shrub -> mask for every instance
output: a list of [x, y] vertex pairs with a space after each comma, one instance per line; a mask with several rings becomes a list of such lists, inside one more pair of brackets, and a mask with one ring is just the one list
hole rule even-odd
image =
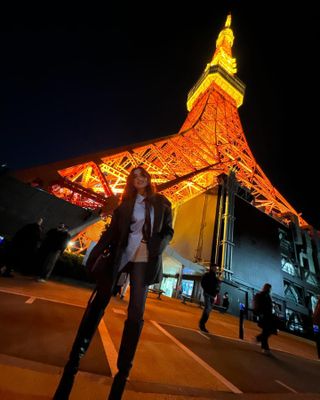
[[83, 259], [83, 255], [79, 255], [73, 254], [66, 252], [64, 252], [57, 261], [53, 271], [53, 275], [57, 276], [64, 277], [86, 282], [91, 283], [87, 275], [86, 267], [82, 263]]

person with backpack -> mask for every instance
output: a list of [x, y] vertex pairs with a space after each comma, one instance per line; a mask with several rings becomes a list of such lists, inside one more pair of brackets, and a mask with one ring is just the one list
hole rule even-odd
[[314, 325], [318, 325], [320, 329], [320, 295], [318, 295], [317, 299], [318, 299], [312, 316], [312, 320]]
[[204, 309], [201, 317], [199, 321], [199, 327], [202, 332], [209, 333], [209, 332], [205, 325], [209, 318], [209, 316], [212, 310], [215, 299], [219, 292], [220, 288], [220, 281], [216, 275], [218, 264], [212, 264], [209, 269], [202, 277], [201, 282], [201, 286], [203, 290], [204, 302]]
[[258, 325], [263, 331], [255, 337], [256, 341], [261, 344], [261, 349], [264, 354], [271, 354], [270, 350], [268, 340], [271, 335], [277, 333], [277, 329], [275, 325], [275, 320], [273, 316], [273, 305], [271, 295], [271, 291], [272, 287], [270, 283], [265, 283], [260, 292], [256, 293], [253, 300], [253, 307], [254, 313], [258, 318]]

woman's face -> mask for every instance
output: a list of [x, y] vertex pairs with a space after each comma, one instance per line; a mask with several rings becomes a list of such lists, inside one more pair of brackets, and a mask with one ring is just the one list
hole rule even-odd
[[143, 170], [142, 170], [138, 168], [133, 173], [133, 184], [138, 193], [144, 193], [147, 186], [148, 186], [149, 182], [148, 177], [144, 174]]

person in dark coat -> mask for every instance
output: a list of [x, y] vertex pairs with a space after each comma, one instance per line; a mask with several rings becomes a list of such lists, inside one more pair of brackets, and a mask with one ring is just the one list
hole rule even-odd
[[144, 322], [143, 318], [148, 286], [160, 282], [162, 278], [162, 253], [173, 236], [171, 204], [165, 196], [155, 193], [151, 181], [151, 177], [145, 169], [139, 166], [131, 170], [127, 180], [121, 203], [114, 211], [110, 225], [90, 253], [86, 265], [91, 271], [97, 263], [106, 249], [110, 248], [112, 255], [112, 262], [109, 266], [104, 278], [98, 279], [96, 287], [92, 294], [82, 320], [69, 357], [59, 384], [54, 396], [55, 400], [68, 399], [72, 388], [75, 375], [78, 370], [80, 360], [88, 348], [94, 334], [112, 295], [113, 287], [117, 282], [121, 273], [126, 272], [130, 274], [130, 297], [127, 318], [125, 322], [117, 361], [118, 371], [114, 378], [108, 400], [121, 399], [129, 373], [132, 367], [134, 357]]
[[209, 332], [205, 325], [209, 318], [209, 316], [212, 310], [215, 299], [219, 292], [220, 288], [220, 281], [217, 276], [217, 269], [218, 265], [213, 264], [207, 272], [203, 274], [201, 281], [201, 286], [203, 290], [204, 302], [204, 309], [199, 322], [199, 326], [200, 330], [206, 333], [210, 333]]
[[12, 273], [12, 269], [9, 262], [9, 242], [6, 238], [2, 238], [0, 245], [0, 277], [10, 278], [14, 277], [14, 274]]
[[225, 309], [225, 311], [227, 311], [229, 307], [230, 303], [229, 299], [229, 295], [228, 292], [225, 292], [223, 296], [222, 303], [222, 307], [226, 308]]
[[37, 280], [40, 282], [46, 282], [50, 276], [58, 259], [63, 252], [66, 248], [71, 237], [68, 231], [68, 227], [64, 223], [60, 223], [57, 228], [50, 229], [47, 233], [40, 247], [39, 252], [39, 276]]
[[10, 242], [7, 242], [5, 249], [5, 260], [6, 268], [2, 276], [10, 276], [11, 274], [10, 269], [16, 270], [26, 275], [34, 274], [36, 270], [35, 263], [36, 265], [36, 254], [42, 238], [42, 227], [43, 219], [39, 218], [36, 222], [27, 224], [17, 231]]
[[317, 300], [317, 302], [314, 311], [312, 315], [312, 320], [314, 325], [318, 325], [320, 329], [320, 295], [318, 295]]
[[275, 320], [273, 316], [273, 305], [272, 301], [271, 292], [272, 287], [270, 283], [265, 283], [260, 292], [257, 293], [254, 298], [254, 306], [253, 308], [255, 313], [258, 317], [258, 325], [262, 330], [262, 332], [256, 336], [256, 341], [261, 343], [261, 349], [264, 354], [271, 354], [270, 350], [268, 340], [271, 335], [276, 333]]

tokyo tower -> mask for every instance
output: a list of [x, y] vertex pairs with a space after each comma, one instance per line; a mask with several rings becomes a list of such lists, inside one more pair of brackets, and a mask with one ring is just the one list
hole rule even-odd
[[[301, 227], [307, 224], [300, 215], [286, 200], [271, 183], [255, 159], [249, 147], [243, 131], [238, 111], [244, 99], [245, 86], [236, 76], [237, 69], [236, 60], [232, 55], [234, 36], [231, 26], [231, 15], [227, 15], [225, 24], [216, 41], [216, 48], [210, 62], [206, 65], [203, 73], [188, 95], [187, 104], [188, 114], [179, 132], [169, 136], [102, 152], [88, 156], [86, 160], [74, 165], [60, 163], [58, 168], [51, 172], [51, 178], [46, 180], [45, 189], [57, 196], [80, 206], [93, 209], [102, 209], [109, 215], [123, 189], [127, 176], [133, 167], [143, 165], [152, 176], [153, 180], [159, 191], [168, 196], [174, 208], [219, 185], [221, 176], [233, 174], [238, 183], [250, 193], [253, 205], [265, 213], [283, 222], [288, 223], [288, 216], [294, 217]], [[81, 245], [78, 250], [83, 251], [88, 245], [87, 231], [83, 231], [78, 235]], [[25, 176], [21, 175], [24, 180], [29, 180], [27, 170]]]

